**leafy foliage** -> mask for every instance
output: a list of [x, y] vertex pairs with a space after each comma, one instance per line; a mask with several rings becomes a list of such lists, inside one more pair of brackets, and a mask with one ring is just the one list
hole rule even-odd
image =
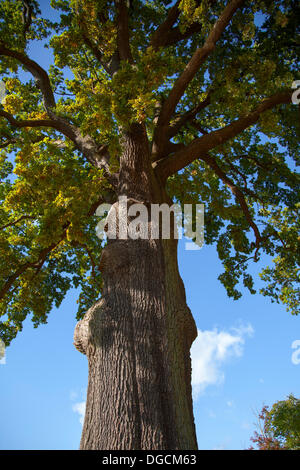
[[250, 439], [256, 446], [258, 450], [300, 450], [300, 400], [296, 398], [291, 394], [286, 400], [276, 402], [270, 409], [265, 406], [259, 415], [259, 432], [256, 431], [254, 437]]
[[[92, 139], [97, 150], [104, 148], [109, 155], [109, 170], [112, 175], [118, 172], [123, 129], [128, 129], [133, 122], [145, 125], [149, 143], [155, 142], [158, 113], [192, 56], [204, 42], [228, 2], [183, 0], [179, 2], [176, 19], [167, 33], [159, 29], [174, 6], [170, 1], [133, 1], [128, 13], [130, 53], [127, 59], [120, 59], [118, 2], [100, 0], [50, 0], [51, 7], [44, 8], [44, 2], [31, 1], [32, 15], [28, 30], [24, 32], [23, 1], [5, 0], [0, 3], [0, 77], [6, 85], [6, 96], [0, 109], [0, 163], [1, 185], [0, 233], [1, 313], [0, 335], [7, 345], [15, 336], [27, 314], [32, 314], [34, 325], [45, 322], [53, 305], [59, 306], [69, 288], [81, 286], [78, 319], [101, 293], [101, 276], [98, 268], [101, 246], [95, 234], [96, 219], [93, 214], [98, 202], [111, 199], [112, 187], [106, 171], [94, 165], [84, 147], [88, 139]], [[225, 271], [218, 277], [234, 300], [241, 296], [238, 285], [241, 280], [251, 293], [255, 292], [254, 281], [247, 270], [249, 260], [257, 261], [262, 251], [274, 259], [274, 264], [264, 269], [261, 276], [267, 286], [260, 291], [275, 301], [281, 301], [295, 315], [299, 305], [299, 177], [295, 170], [299, 162], [299, 110], [290, 102], [261, 111], [257, 120], [220, 143], [216, 141], [209, 151], [212, 164], [200, 152], [196, 159], [168, 177], [167, 186], [170, 196], [181, 203], [205, 202], [205, 242], [216, 246]], [[169, 124], [170, 149], [160, 156], [176, 158], [176, 151], [251, 114], [264, 99], [291, 88], [295, 79], [299, 50], [296, 43], [298, 2], [285, 0], [244, 2], [223, 32], [214, 49], [199, 68], [179, 99]], [[40, 71], [25, 59], [38, 50], [41, 57], [42, 46], [47, 77], [37, 78]], [[260, 226], [260, 240], [255, 239], [252, 228]]]

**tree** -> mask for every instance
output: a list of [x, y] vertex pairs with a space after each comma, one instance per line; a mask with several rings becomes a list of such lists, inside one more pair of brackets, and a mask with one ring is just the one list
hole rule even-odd
[[[0, 6], [0, 72], [7, 93], [0, 109], [1, 165], [1, 315], [0, 334], [7, 346], [16, 335], [28, 314], [35, 326], [45, 323], [53, 305], [58, 306], [71, 286], [80, 287], [74, 345], [88, 357], [89, 375], [86, 410], [81, 443], [81, 449], [195, 449], [197, 445], [192, 407], [190, 347], [197, 334], [195, 323], [186, 302], [184, 287], [177, 267], [177, 240], [173, 233], [170, 239], [109, 239], [106, 244], [100, 242], [95, 233], [97, 207], [104, 202], [118, 207], [119, 196], [127, 196], [130, 205], [135, 201], [144, 204], [205, 203], [205, 242], [216, 246], [225, 271], [218, 277], [234, 300], [240, 298], [239, 281], [255, 294], [254, 282], [247, 269], [249, 261], [258, 261], [263, 252], [272, 257], [274, 263], [262, 271], [262, 279], [267, 283], [261, 293], [285, 304], [296, 315], [299, 302], [297, 286], [299, 242], [297, 227], [299, 180], [294, 168], [297, 158], [298, 107], [292, 104], [297, 62], [297, 3], [293, 1], [157, 1], [51, 0], [51, 6], [60, 13], [60, 19], [42, 17], [38, 1], [3, 0]], [[32, 45], [43, 44], [49, 52], [50, 67], [44, 67], [32, 58]]]
[[258, 450], [300, 450], [300, 400], [296, 398], [291, 394], [286, 400], [275, 402], [270, 410], [267, 406], [264, 406], [259, 416], [258, 429], [251, 440], [256, 445]]

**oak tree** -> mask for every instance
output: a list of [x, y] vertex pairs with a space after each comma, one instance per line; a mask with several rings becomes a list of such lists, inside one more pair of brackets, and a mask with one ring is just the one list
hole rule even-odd
[[205, 203], [205, 243], [215, 245], [225, 269], [219, 278], [233, 300], [240, 297], [239, 283], [255, 293], [254, 281], [248, 270], [249, 263], [258, 261], [263, 252], [274, 260], [260, 274], [265, 283], [262, 294], [284, 303], [290, 312], [296, 315], [299, 302], [299, 260], [298, 211], [299, 179], [294, 168], [298, 162], [299, 102], [295, 84], [299, 49], [297, 41], [297, 14], [299, 7], [296, 1], [190, 0], [172, 1], [50, 0], [54, 14], [46, 15], [50, 8], [47, 2], [12, 0], [2, 0], [0, 6], [0, 77], [5, 85], [6, 94], [0, 107], [0, 199], [1, 337], [7, 346], [21, 329], [25, 317], [30, 316], [35, 326], [45, 322], [53, 306], [58, 307], [70, 287], [80, 288], [74, 344], [89, 360], [89, 379], [85, 418], [81, 442], [81, 449], [195, 449], [197, 445], [192, 407], [190, 349], [197, 333], [194, 320], [186, 302], [184, 287], [178, 271], [176, 236], [169, 239], [108, 239], [107, 243], [101, 242], [94, 231], [98, 221], [95, 211], [101, 203], [118, 204], [119, 196], [144, 204]]

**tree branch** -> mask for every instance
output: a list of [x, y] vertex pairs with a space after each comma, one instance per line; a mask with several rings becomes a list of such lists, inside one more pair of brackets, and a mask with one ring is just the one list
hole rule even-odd
[[[9, 276], [2, 286], [0, 290], [0, 301], [9, 292], [14, 283], [27, 269], [31, 268], [35, 268], [38, 270], [40, 270], [47, 258], [51, 251], [52, 251], [66, 238], [67, 230], [70, 224], [69, 220], [62, 227], [63, 231], [61, 236], [58, 241], [53, 243], [47, 247], [41, 250], [36, 260], [32, 262], [27, 262], [21, 265], [14, 273]], [[115, 202], [115, 201], [111, 192], [107, 192], [109, 193], [99, 197], [99, 199], [92, 204], [86, 214], [89, 217], [94, 215], [95, 211], [99, 205], [103, 202]], [[15, 224], [26, 218], [32, 218], [29, 216], [22, 216], [14, 222], [1, 227], [0, 230], [10, 225]]]
[[[150, 44], [156, 52], [160, 47], [168, 47], [174, 45], [183, 40], [190, 38], [194, 34], [201, 31], [202, 26], [200, 22], [196, 22], [192, 24], [182, 33], [179, 26], [173, 27], [179, 17], [180, 13], [179, 4], [181, 2], [177, 2], [170, 9], [166, 19], [157, 29], [154, 33], [151, 39]], [[212, 0], [209, 3], [210, 7], [216, 0]], [[202, 1], [196, 1], [197, 7]]]
[[157, 28], [152, 37], [150, 41], [150, 46], [157, 50], [161, 47], [165, 46], [170, 31], [172, 27], [177, 20], [180, 14], [179, 3], [180, 5], [180, 0], [178, 0], [170, 9], [164, 22]]
[[226, 165], [227, 163], [231, 170], [231, 173], [239, 176], [242, 178], [244, 185], [243, 189], [243, 193], [262, 203], [264, 202], [248, 187], [248, 185], [247, 176], [239, 170], [236, 166], [232, 164], [229, 158], [223, 152], [223, 155], [225, 159]]
[[14, 221], [6, 224], [0, 227], [0, 230], [2, 230], [8, 227], [13, 226], [14, 226], [21, 221], [27, 219], [35, 220], [37, 218], [33, 216], [23, 215]]
[[[89, 36], [87, 27], [82, 17], [78, 17], [78, 24], [80, 28], [82, 37], [84, 43], [92, 52], [94, 56], [98, 61], [99, 63], [110, 76], [113, 76], [117, 71], [119, 67], [119, 55], [117, 51], [115, 53], [108, 63], [103, 60], [103, 55], [101, 51], [98, 47]], [[104, 22], [108, 19], [106, 18], [102, 18], [101, 16], [101, 21]]]
[[49, 254], [53, 249], [57, 247], [66, 236], [66, 232], [68, 227], [70, 223], [67, 223], [63, 228], [63, 233], [61, 237], [58, 242], [53, 243], [47, 247], [43, 248], [40, 252], [37, 259], [35, 261], [22, 264], [14, 273], [9, 276], [4, 284], [0, 290], [0, 301], [7, 294], [14, 283], [27, 269], [32, 268], [39, 268], [40, 264], [43, 264]]
[[58, 122], [52, 119], [27, 120], [18, 120], [13, 117], [13, 115], [3, 110], [0, 110], [0, 117], [4, 117], [13, 127], [17, 128], [32, 127], [30, 128], [43, 127], [50, 127], [55, 129], [60, 130], [59, 127]]
[[92, 275], [95, 280], [95, 270], [97, 269], [97, 265], [90, 250], [86, 244], [81, 243], [77, 241], [72, 241], [71, 244], [75, 247], [79, 246], [80, 247], [85, 250], [90, 260], [92, 268]]
[[[119, 58], [114, 57], [114, 59], [112, 58], [109, 63], [107, 63], [103, 60], [103, 56], [101, 52], [98, 48], [93, 42], [85, 33], [86, 32], [82, 32], [82, 36], [83, 40], [86, 45], [92, 52], [99, 63], [110, 76], [114, 76], [112, 75], [118, 70], [119, 66]], [[119, 54], [115, 54], [115, 56], [117, 55]]]
[[7, 147], [11, 144], [15, 143], [18, 141], [14, 138], [10, 138], [12, 139], [8, 139], [5, 141], [0, 143], [0, 149], [3, 149]]
[[237, 9], [243, 4], [245, 0], [231, 0], [225, 8], [220, 16], [214, 25], [203, 46], [197, 49], [182, 73], [175, 82], [171, 90], [167, 99], [163, 104], [160, 115], [158, 119], [154, 140], [156, 147], [155, 153], [161, 156], [160, 147], [161, 141], [163, 142], [166, 130], [166, 126], [168, 126], [172, 115], [180, 99], [183, 95], [187, 87], [194, 77], [201, 66], [214, 49], [216, 44], [232, 18]]
[[38, 83], [42, 92], [45, 107], [50, 119], [48, 120], [26, 120], [20, 121], [15, 119], [11, 114], [1, 110], [0, 115], [4, 117], [9, 121], [11, 125], [17, 128], [28, 127], [50, 127], [59, 131], [75, 143], [78, 150], [80, 150], [87, 160], [94, 166], [105, 171], [108, 177], [113, 181], [109, 171], [109, 167], [108, 163], [109, 157], [106, 145], [99, 147], [92, 137], [88, 135], [84, 136], [81, 134], [80, 129], [55, 114], [55, 101], [48, 74], [39, 64], [29, 58], [24, 54], [17, 51], [13, 51], [5, 47], [0, 41], [0, 55], [11, 57], [22, 63], [22, 64], [34, 77]]
[[29, 58], [24, 54], [20, 52], [9, 49], [2, 43], [0, 41], [0, 55], [13, 58], [20, 62], [34, 77], [42, 93], [45, 107], [47, 111], [52, 111], [55, 107], [55, 100], [49, 77], [46, 71], [38, 64], [34, 61]]
[[207, 154], [201, 156], [200, 159], [206, 163], [224, 183], [228, 186], [238, 202], [244, 214], [247, 221], [253, 230], [255, 237], [256, 243], [255, 241], [256, 251], [254, 256], [254, 260], [256, 260], [259, 247], [262, 240], [259, 230], [257, 226], [253, 220], [243, 193], [240, 189], [225, 173], [219, 166], [214, 158]]
[[28, 127], [33, 128], [42, 127], [46, 127], [54, 129], [60, 132], [71, 140], [75, 145], [77, 149], [81, 151], [84, 157], [95, 167], [104, 170], [111, 183], [114, 184], [114, 180], [109, 170], [109, 154], [106, 146], [98, 146], [95, 142], [89, 135], [83, 136], [78, 128], [68, 123], [63, 119], [56, 117], [56, 119], [34, 120], [17, 120], [8, 112], [0, 110], [0, 116], [6, 118], [11, 125], [16, 128], [24, 128]]
[[210, 96], [211, 92], [209, 92], [206, 98], [193, 109], [190, 110], [186, 112], [174, 120], [170, 126], [167, 134], [169, 138], [170, 138], [174, 137], [185, 124], [194, 120], [194, 119], [200, 111], [206, 108], [210, 103]]
[[130, 48], [129, 30], [128, 17], [128, 11], [127, 2], [124, 0], [114, 0], [117, 5], [117, 43], [120, 60], [128, 61], [132, 64], [133, 60]]
[[209, 151], [233, 138], [239, 134], [244, 130], [257, 122], [262, 113], [280, 104], [288, 104], [291, 100], [291, 92], [282, 92], [265, 99], [259, 104], [255, 110], [222, 128], [204, 135], [201, 137], [196, 139], [184, 149], [177, 152], [175, 154], [162, 159], [153, 164], [157, 172], [163, 180], [164, 179], [180, 170], [191, 163], [195, 159], [200, 158]]

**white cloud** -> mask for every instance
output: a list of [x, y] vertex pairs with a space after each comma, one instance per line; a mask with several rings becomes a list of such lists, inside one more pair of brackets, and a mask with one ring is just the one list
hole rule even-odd
[[[86, 402], [84, 399], [85, 398], [87, 393], [87, 388], [83, 388], [79, 390], [74, 390], [74, 389], [70, 391], [70, 400], [76, 403], [73, 403], [72, 408], [73, 412], [78, 413], [79, 417], [80, 424], [83, 425], [85, 412]], [[77, 401], [81, 399], [83, 401]]]
[[5, 349], [5, 345], [2, 339], [0, 337], [0, 364], [4, 365], [6, 364]]
[[243, 353], [243, 348], [246, 336], [252, 336], [254, 331], [250, 324], [246, 326], [244, 325], [230, 329], [231, 332], [212, 330], [208, 330], [204, 331], [198, 330], [198, 337], [194, 342], [191, 349], [192, 365], [192, 382], [194, 399], [208, 386], [221, 384], [224, 380], [224, 373], [221, 366], [231, 357], [240, 357]]
[[86, 403], [84, 400], [83, 402], [79, 402], [72, 405], [72, 408], [74, 412], [79, 414], [79, 420], [82, 426], [84, 421], [85, 409]]

